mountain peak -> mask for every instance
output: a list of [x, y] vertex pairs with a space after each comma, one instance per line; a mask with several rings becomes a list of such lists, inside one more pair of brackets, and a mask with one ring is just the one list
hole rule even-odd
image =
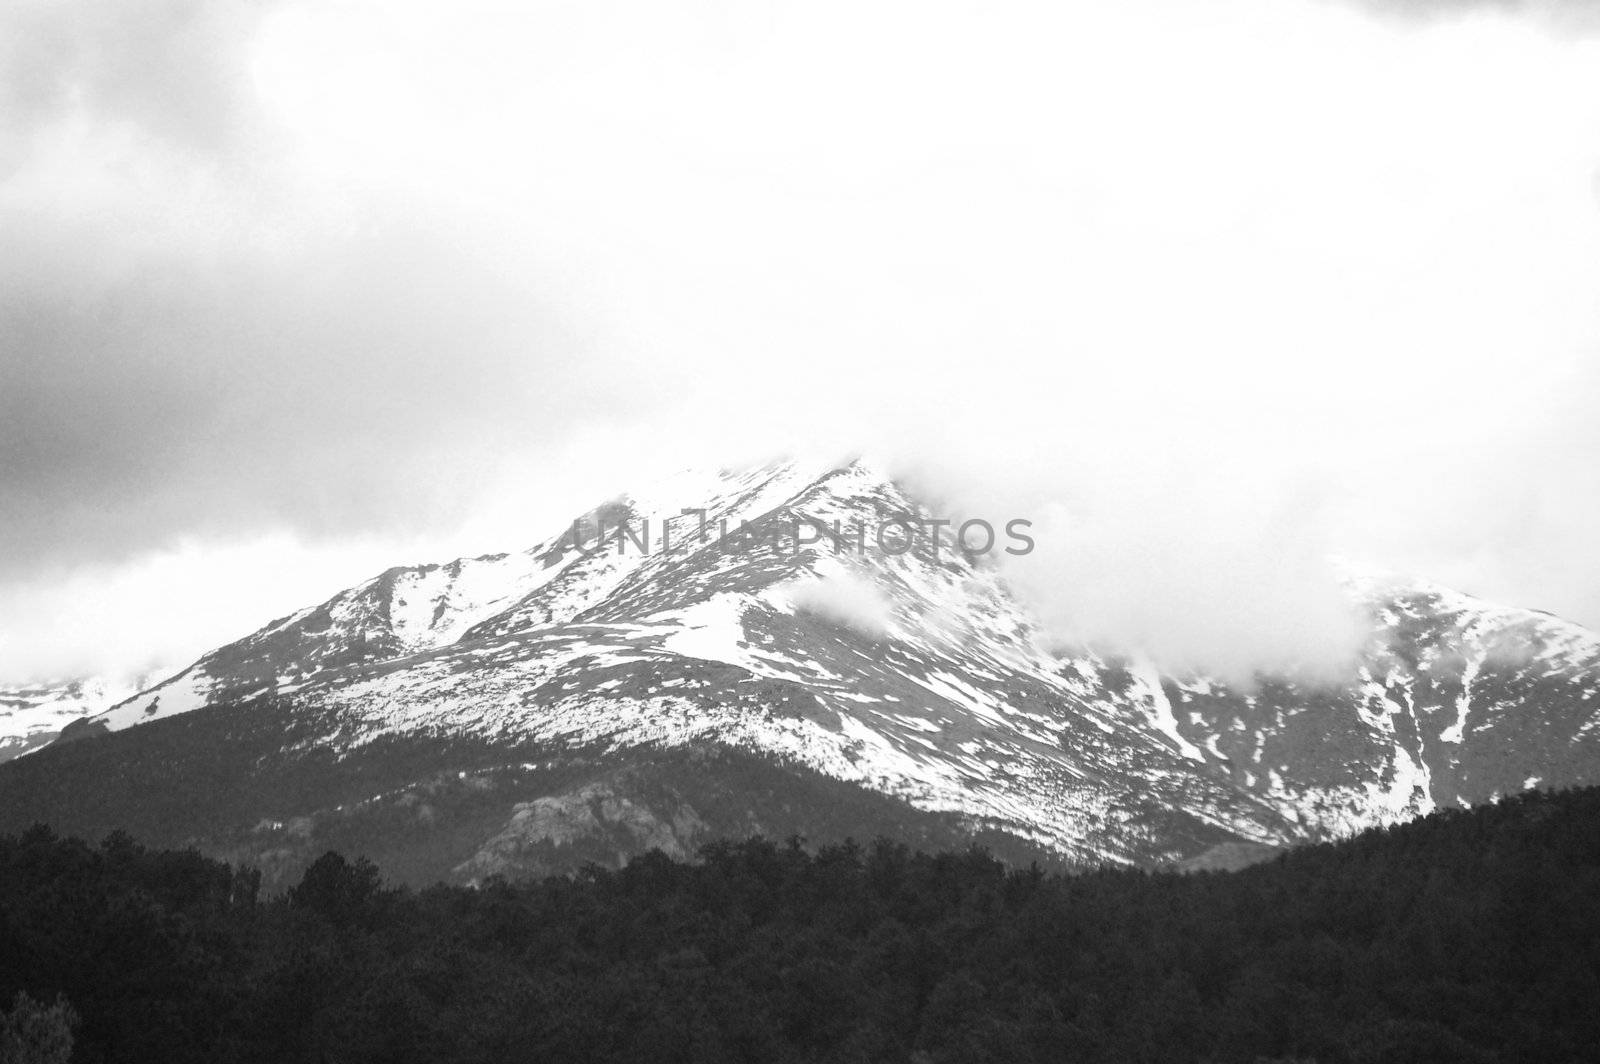
[[[260, 765], [316, 750], [344, 765], [408, 743], [497, 752], [562, 778], [670, 750], [732, 749], [828, 780], [1082, 861], [1148, 862], [1186, 859], [1223, 843], [1280, 846], [1407, 818], [1440, 805], [1470, 804], [1529, 785], [1592, 782], [1600, 765], [1600, 645], [1592, 634], [1535, 612], [1497, 607], [1435, 587], [1353, 579], [1351, 596], [1372, 627], [1349, 681], [1313, 684], [1289, 675], [1263, 675], [1248, 689], [1205, 674], [1166, 675], [1140, 654], [1054, 643], [985, 556], [879, 538], [884, 525], [932, 516], [870, 458], [841, 462], [783, 461], [743, 470], [688, 471], [602, 505], [523, 551], [394, 568], [223, 647], [75, 730], [79, 737], [196, 716], [188, 730], [218, 727], [193, 711], [216, 706], [226, 720], [276, 721], [297, 737], [276, 752], [264, 736]], [[531, 830], [526, 819], [496, 827], [495, 854]], [[615, 794], [617, 779], [590, 774], [574, 794]], [[671, 803], [658, 792], [652, 816], [672, 821]]]

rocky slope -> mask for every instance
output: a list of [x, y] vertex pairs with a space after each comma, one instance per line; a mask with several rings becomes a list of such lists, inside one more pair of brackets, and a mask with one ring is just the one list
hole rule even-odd
[[[1251, 854], [1531, 786], [1595, 782], [1600, 773], [1600, 639], [1558, 619], [1423, 586], [1353, 585], [1354, 606], [1372, 618], [1372, 636], [1349, 682], [1316, 685], [1270, 676], [1243, 690], [1204, 676], [1164, 676], [1139, 657], [1047, 648], [1036, 623], [1008, 592], [992, 560], [947, 548], [858, 554], [816, 534], [795, 535], [802, 519], [850, 527], [923, 511], [898, 485], [864, 462], [833, 469], [792, 464], [673, 482], [650, 495], [616, 500], [526, 552], [390, 571], [207, 655], [181, 674], [69, 730], [64, 743], [0, 771], [0, 828], [40, 817], [86, 831], [106, 830], [136, 815], [167, 839], [286, 867], [331, 842], [379, 853], [417, 878], [542, 871], [658, 846], [679, 853], [720, 834], [799, 832], [817, 838], [868, 834], [884, 826], [919, 837], [1000, 840], [1019, 857], [1051, 855], [1068, 862], [1171, 862], [1218, 854]], [[620, 523], [637, 535], [648, 521], [651, 550], [617, 540]]]

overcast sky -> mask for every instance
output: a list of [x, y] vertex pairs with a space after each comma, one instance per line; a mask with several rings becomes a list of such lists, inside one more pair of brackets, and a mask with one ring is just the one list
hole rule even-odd
[[0, 14], [0, 678], [183, 661], [388, 566], [527, 546], [606, 494], [688, 462], [737, 462], [803, 446], [887, 454], [956, 508], [1039, 520], [1040, 556], [1015, 579], [1062, 631], [1139, 643], [1172, 662], [1254, 662], [1313, 655], [1341, 639], [1328, 556], [1409, 572], [1600, 627], [1600, 313], [1600, 39], [1583, 3], [1104, 0], [1042, 3], [840, 2], [228, 2], [224, 0], [20, 0]]

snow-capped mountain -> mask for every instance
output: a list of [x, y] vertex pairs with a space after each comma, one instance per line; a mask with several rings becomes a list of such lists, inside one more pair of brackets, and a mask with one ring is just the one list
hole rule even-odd
[[1346, 833], [1427, 813], [1437, 807], [1471, 805], [1532, 787], [1588, 784], [1600, 776], [1600, 748], [1595, 731], [1600, 719], [1600, 638], [1588, 630], [1537, 611], [1496, 606], [1438, 586], [1416, 583], [1369, 586], [1358, 591], [1358, 601], [1374, 622], [1356, 680], [1349, 684], [1308, 688], [1283, 678], [1262, 677], [1255, 691], [1241, 692], [1204, 677], [1164, 684], [1182, 732], [1203, 748], [1208, 760], [1225, 765], [1236, 783], [1275, 802], [1291, 819], [1317, 832]]
[[[942, 842], [970, 836], [1078, 862], [1164, 862], [1292, 844], [1532, 786], [1595, 782], [1600, 775], [1600, 638], [1547, 615], [1489, 605], [1440, 588], [1369, 583], [1351, 587], [1373, 630], [1356, 676], [1329, 686], [1264, 675], [1247, 691], [1206, 676], [1164, 676], [1140, 656], [1051, 648], [990, 560], [953, 549], [858, 553], [819, 534], [795, 535], [801, 519], [849, 529], [925, 512], [890, 477], [861, 461], [835, 469], [797, 463], [681, 480], [601, 507], [528, 551], [390, 571], [208, 654], [182, 673], [68, 730], [58, 747], [0, 771], [0, 827], [40, 818], [88, 832], [128, 825], [262, 863], [290, 862], [330, 843], [376, 853], [418, 877], [548, 869], [658, 846], [680, 853], [717, 834], [869, 835], [883, 827]], [[648, 552], [617, 529], [650, 536]]]
[[81, 718], [95, 715], [145, 689], [171, 670], [154, 668], [127, 675], [101, 675], [0, 685], [0, 763], [47, 745], [69, 724]]

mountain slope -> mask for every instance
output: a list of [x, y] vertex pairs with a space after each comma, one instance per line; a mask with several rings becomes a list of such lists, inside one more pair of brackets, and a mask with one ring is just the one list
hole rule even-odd
[[103, 675], [0, 685], [0, 763], [46, 746], [66, 727], [78, 719], [95, 715], [145, 689], [170, 670], [157, 668], [125, 676]]
[[[767, 792], [797, 796], [822, 778], [844, 785], [813, 820], [844, 824], [886, 797], [968, 833], [995, 833], [1075, 862], [1166, 862], [1318, 839], [1533, 785], [1594, 782], [1600, 763], [1600, 641], [1584, 630], [1530, 611], [1503, 609], [1435, 588], [1356, 585], [1356, 607], [1372, 617], [1372, 635], [1351, 682], [1329, 686], [1267, 675], [1246, 691], [1205, 676], [1164, 677], [1140, 657], [1048, 648], [1036, 622], [1010, 594], [992, 560], [945, 548], [857, 553], [797, 528], [809, 520], [846, 529], [926, 512], [890, 478], [859, 461], [838, 469], [794, 463], [674, 482], [648, 495], [615, 500], [526, 552], [390, 571], [204, 657], [183, 674], [69, 730], [67, 738], [100, 735], [110, 754], [50, 750], [27, 760], [103, 766], [85, 794], [45, 806], [0, 772], [0, 806], [106, 827], [92, 809], [149, 806], [154, 779], [103, 773], [119, 748], [165, 759], [173, 777], [209, 776], [198, 763], [248, 732], [250, 800], [221, 819], [190, 820], [184, 841], [253, 853], [310, 851], [329, 833], [352, 831], [365, 847], [399, 853], [415, 818], [351, 812], [354, 803], [433, 811], [428, 832], [460, 831], [447, 872], [468, 879], [485, 869], [551, 869], [583, 852], [634, 852], [666, 838], [678, 846], [750, 826], [727, 809], [707, 818], [686, 795], [706, 785], [694, 764], [727, 765], [719, 751], [753, 758]], [[428, 799], [449, 775], [484, 785], [447, 803]], [[648, 530], [648, 554], [615, 530]], [[357, 795], [339, 775], [384, 783]], [[809, 820], [796, 813], [783, 823], [806, 834]], [[285, 839], [270, 824], [303, 824]], [[302, 766], [324, 766], [293, 785]]]
[[1596, 781], [1600, 758], [1595, 727], [1600, 718], [1600, 637], [1581, 627], [1535, 611], [1496, 606], [1432, 585], [1371, 584], [1357, 589], [1359, 606], [1372, 618], [1372, 631], [1353, 683], [1312, 688], [1281, 677], [1267, 677], [1251, 692], [1232, 691], [1213, 679], [1167, 684], [1180, 732], [1229, 769], [1236, 782], [1276, 803], [1292, 818], [1321, 832], [1343, 833], [1411, 818], [1441, 807], [1473, 805], [1535, 786], [1563, 786]]

